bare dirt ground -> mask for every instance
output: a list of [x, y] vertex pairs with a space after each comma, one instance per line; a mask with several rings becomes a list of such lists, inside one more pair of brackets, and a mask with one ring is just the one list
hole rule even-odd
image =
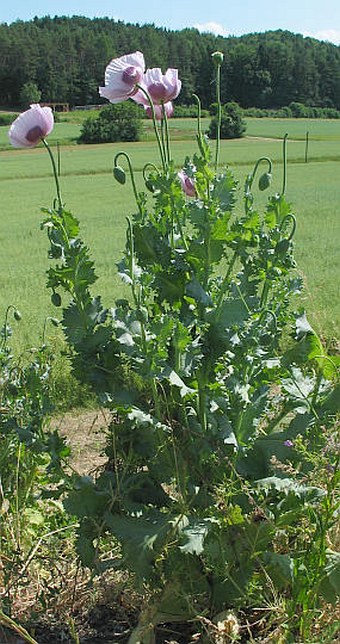
[[67, 413], [52, 422], [52, 427], [57, 427], [61, 434], [66, 437], [67, 443], [71, 449], [71, 467], [78, 473], [82, 475], [93, 474], [104, 464], [107, 459], [104, 453], [106, 436], [110, 422], [110, 414], [102, 408], [97, 410], [78, 410]]

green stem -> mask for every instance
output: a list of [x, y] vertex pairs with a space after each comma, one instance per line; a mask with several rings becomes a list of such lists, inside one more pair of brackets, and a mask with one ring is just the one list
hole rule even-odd
[[261, 309], [266, 306], [268, 298], [269, 290], [269, 280], [266, 278], [264, 283], [260, 301], [260, 307]]
[[215, 172], [217, 172], [218, 165], [219, 161], [220, 149], [221, 124], [222, 117], [221, 98], [220, 94], [221, 78], [221, 65], [219, 64], [216, 71], [216, 88], [217, 110], [217, 126], [216, 139], [215, 162]]
[[199, 97], [195, 94], [193, 94], [193, 96], [197, 102], [198, 107], [197, 124], [197, 140], [199, 149], [203, 157], [204, 156], [205, 158], [205, 153], [204, 149], [201, 122], [201, 102]]
[[207, 428], [206, 407], [206, 393], [205, 389], [206, 385], [206, 381], [201, 371], [197, 376], [198, 384], [198, 415], [202, 430], [205, 434]]
[[4, 327], [3, 325], [4, 332], [2, 341], [1, 345], [4, 347], [6, 346], [8, 337], [8, 318], [9, 312], [12, 308], [15, 312], [16, 311], [16, 307], [14, 305], [11, 304], [7, 307], [5, 315]]
[[247, 176], [245, 190], [246, 190], [245, 195], [245, 210], [247, 214], [251, 208], [252, 201], [251, 196], [251, 190], [252, 186], [257, 170], [259, 166], [262, 162], [266, 162], [268, 165], [268, 173], [271, 174], [272, 172], [272, 162], [270, 158], [265, 156], [261, 156], [256, 162], [252, 174]]
[[30, 644], [38, 644], [37, 640], [33, 639], [25, 629], [9, 617], [0, 609], [0, 623], [14, 631], [24, 639], [24, 640]]
[[156, 165], [151, 162], [147, 162], [144, 166], [142, 172], [144, 182], [148, 181], [148, 177], [146, 173], [148, 168], [150, 167], [153, 170], [158, 174], [159, 174], [159, 170]]
[[[140, 311], [140, 299], [137, 295], [135, 287], [134, 260], [134, 250], [133, 229], [131, 220], [127, 217], [128, 227], [128, 240], [130, 255], [130, 273], [132, 296], [137, 310]], [[151, 379], [151, 386], [155, 409], [155, 414], [158, 420], [161, 420], [162, 416], [156, 380], [153, 376]], [[141, 316], [140, 315], [141, 335], [144, 355], [148, 357], [148, 350], [145, 329]]]
[[166, 160], [157, 124], [153, 100], [148, 92], [145, 88], [138, 84], [135, 86], [138, 87], [144, 94], [146, 96], [150, 106], [151, 110], [152, 117], [154, 129], [158, 146], [162, 165], [165, 172], [167, 168]]
[[224, 295], [229, 284], [229, 278], [234, 266], [236, 260], [238, 256], [238, 252], [236, 251], [235, 251], [232, 258], [231, 259], [227, 272], [224, 278], [221, 286], [216, 306], [217, 310], [217, 314], [216, 318], [217, 320], [220, 313], [220, 308], [223, 298]]
[[51, 162], [56, 186], [58, 205], [58, 214], [61, 214], [63, 210], [63, 204], [61, 196], [60, 187], [57, 168], [56, 165], [53, 154], [47, 141], [43, 138], [42, 137], [42, 142], [46, 149], [50, 157]]
[[280, 232], [284, 232], [284, 228], [287, 221], [290, 220], [292, 223], [292, 229], [287, 239], [289, 241], [291, 241], [295, 233], [297, 224], [296, 222], [296, 218], [292, 213], [288, 213], [284, 218], [281, 223], [279, 227]]
[[167, 160], [169, 164], [171, 160], [170, 135], [169, 134], [168, 120], [165, 108], [164, 103], [162, 103], [163, 123], [164, 121], [165, 131], [166, 150], [167, 156]]
[[164, 121], [162, 118], [160, 125], [160, 130], [162, 146], [165, 160], [166, 165], [168, 165], [168, 160], [166, 144], [165, 129], [164, 125]]
[[123, 151], [120, 151], [115, 155], [114, 160], [114, 168], [118, 167], [117, 166], [117, 162], [119, 157], [122, 156], [126, 159], [128, 164], [131, 181], [134, 194], [137, 206], [141, 215], [143, 215], [143, 214], [138, 193], [134, 177], [134, 174], [130, 158], [128, 154]]
[[285, 193], [286, 188], [287, 176], [287, 142], [288, 134], [287, 132], [284, 136], [283, 141], [283, 181], [281, 195], [279, 196], [283, 197]]

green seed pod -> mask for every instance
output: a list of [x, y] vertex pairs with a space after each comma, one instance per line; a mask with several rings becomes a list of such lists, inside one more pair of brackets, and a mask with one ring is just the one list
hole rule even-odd
[[58, 327], [60, 322], [58, 322], [60, 321], [56, 318], [51, 317], [50, 319], [50, 323], [51, 322], [53, 326]]
[[16, 309], [15, 309], [13, 314], [14, 318], [16, 321], [20, 321], [22, 317], [20, 311]]
[[119, 166], [115, 166], [113, 170], [113, 173], [115, 178], [120, 184], [124, 185], [126, 181], [126, 175], [124, 169]]
[[262, 174], [259, 180], [259, 181], [258, 185], [260, 190], [263, 191], [267, 189], [270, 185], [271, 183], [272, 177], [271, 173], [267, 172], [263, 174]]
[[53, 292], [51, 297], [51, 301], [54, 306], [59, 307], [61, 306], [61, 297], [59, 293], [55, 292]]

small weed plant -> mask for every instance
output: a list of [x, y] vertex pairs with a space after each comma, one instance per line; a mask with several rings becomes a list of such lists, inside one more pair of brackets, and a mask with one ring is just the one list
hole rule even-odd
[[49, 377], [52, 361], [48, 348], [45, 344], [39, 349], [32, 349], [28, 357], [16, 358], [11, 352], [9, 342], [12, 331], [9, 322], [10, 315], [18, 322], [21, 316], [16, 308], [10, 304], [7, 310], [0, 337], [0, 552], [0, 623], [15, 629], [19, 628], [10, 618], [14, 603], [24, 588], [30, 584], [35, 560], [47, 543], [51, 546], [51, 538], [67, 530], [67, 519], [54, 493], [64, 476], [60, 462], [67, 457], [69, 450], [57, 431], [49, 430], [48, 421], [52, 410], [49, 387]]
[[[159, 167], [150, 161], [144, 168], [145, 191], [137, 192], [130, 156], [121, 151], [114, 159], [114, 178], [124, 186], [127, 174], [121, 164], [126, 162], [136, 200], [136, 209], [127, 219], [126, 249], [117, 271], [130, 289], [130, 298], [117, 300], [105, 309], [99, 295], [92, 295], [96, 277], [92, 254], [81, 239], [79, 221], [64, 207], [56, 171], [57, 197], [53, 208], [45, 210], [43, 226], [49, 236], [51, 265], [47, 276], [54, 306], [63, 306], [62, 325], [73, 354], [74, 374], [95, 391], [101, 403], [113, 413], [106, 449], [108, 462], [97, 478], [73, 476], [65, 503], [66, 510], [79, 520], [78, 551], [84, 565], [98, 570], [117, 565], [134, 573], [137, 588], [149, 599], [129, 643], [154, 643], [156, 627], [159, 623], [196, 620], [208, 641], [236, 641], [241, 635], [236, 613], [246, 615], [267, 605], [267, 618], [261, 617], [263, 632], [269, 631], [277, 641], [312, 641], [313, 621], [323, 602], [335, 602], [340, 589], [340, 556], [334, 548], [339, 482], [337, 434], [340, 393], [337, 358], [327, 355], [303, 312], [294, 313], [292, 303], [303, 287], [292, 256], [296, 217], [285, 197], [286, 159], [281, 193], [269, 196], [264, 212], [256, 208], [255, 189], [269, 189], [272, 169], [270, 159], [261, 157], [245, 181], [242, 207], [238, 204], [236, 182], [230, 170], [219, 168], [221, 110], [219, 79], [223, 55], [213, 54], [216, 71], [217, 129], [214, 155], [201, 129], [199, 98], [198, 105], [197, 151], [177, 172], [172, 161], [166, 109], [168, 96], [178, 93], [178, 82], [173, 69], [159, 80], [157, 70], [147, 71], [145, 84], [140, 78], [140, 52], [118, 59], [126, 85], [131, 79], [131, 91], [126, 93], [107, 76], [112, 102], [143, 94], [151, 110], [160, 157]], [[102, 561], [101, 542], [109, 536], [120, 545], [121, 557]]]

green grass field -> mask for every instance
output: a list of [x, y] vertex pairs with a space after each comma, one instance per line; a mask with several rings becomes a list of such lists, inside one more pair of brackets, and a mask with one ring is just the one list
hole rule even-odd
[[[247, 138], [221, 142], [221, 163], [230, 165], [240, 182], [240, 194], [245, 175], [259, 156], [270, 156], [274, 162], [273, 192], [280, 191], [282, 179], [282, 144], [279, 138], [289, 131], [287, 199], [293, 203], [298, 222], [296, 237], [296, 256], [299, 269], [305, 277], [306, 289], [299, 304], [307, 309], [308, 315], [318, 331], [329, 338], [340, 336], [340, 299], [339, 295], [340, 257], [339, 247], [340, 229], [340, 121], [303, 121], [268, 119], [249, 119]], [[0, 197], [1, 203], [0, 234], [0, 313], [3, 315], [8, 304], [12, 303], [19, 307], [23, 315], [18, 342], [22, 348], [36, 342], [41, 334], [46, 315], [57, 313], [49, 304], [49, 294], [45, 286], [48, 263], [46, 234], [38, 229], [43, 216], [39, 208], [51, 206], [55, 191], [48, 156], [42, 147], [32, 150], [3, 149], [0, 153]], [[136, 172], [137, 182], [141, 188], [141, 169], [147, 161], [157, 161], [157, 151], [153, 140], [139, 143], [84, 146], [76, 145], [63, 145], [61, 159], [63, 200], [80, 220], [85, 239], [93, 251], [99, 279], [95, 289], [102, 294], [106, 304], [112, 303], [114, 298], [123, 294], [123, 287], [117, 277], [116, 263], [120, 258], [125, 238], [125, 216], [135, 209], [129, 182], [124, 186], [117, 184], [112, 177], [113, 156], [121, 149], [129, 153]], [[187, 154], [196, 151], [195, 142], [186, 140], [195, 133], [195, 120], [181, 119], [172, 122], [172, 128], [176, 131], [172, 147], [173, 157], [179, 168]], [[51, 145], [56, 139], [66, 143], [76, 137], [80, 126], [73, 123], [57, 123], [50, 139]], [[307, 127], [310, 134], [310, 163], [304, 164], [304, 138]], [[0, 146], [7, 146], [7, 128], [0, 128]], [[262, 205], [264, 197], [262, 193], [259, 198]]]

